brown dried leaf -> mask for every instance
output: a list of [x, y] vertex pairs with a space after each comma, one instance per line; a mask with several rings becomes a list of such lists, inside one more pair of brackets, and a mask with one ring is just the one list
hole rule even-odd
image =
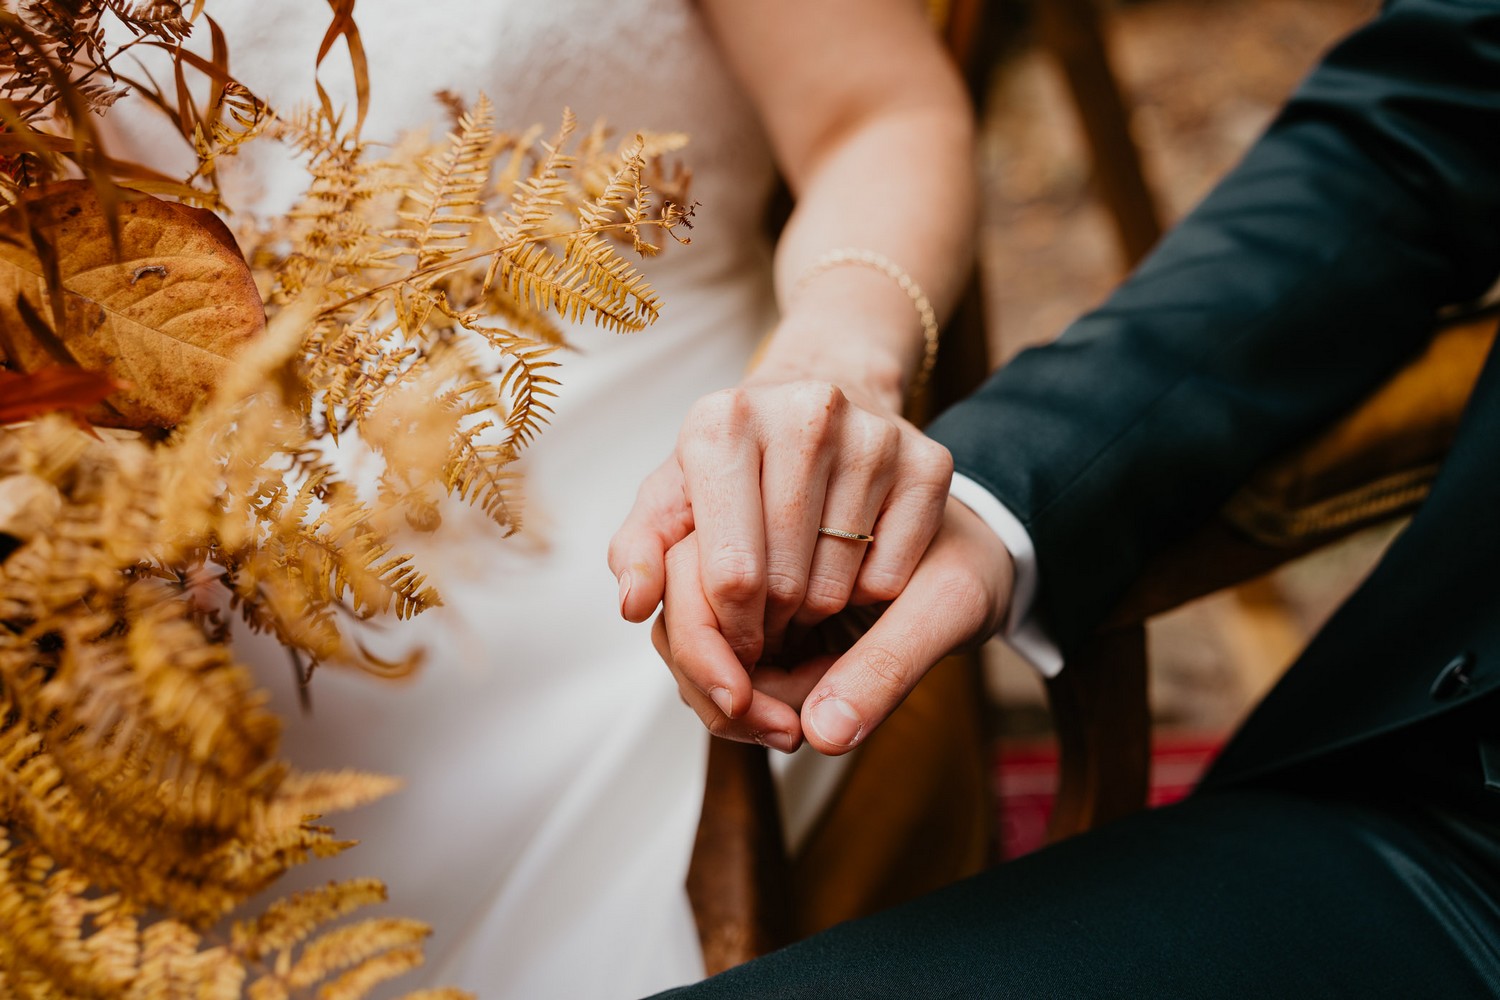
[[99, 369], [132, 386], [87, 413], [94, 422], [111, 426], [164, 427], [175, 425], [220, 382], [237, 350], [266, 325], [261, 301], [252, 276], [226, 226], [210, 212], [124, 192], [119, 206], [120, 258], [113, 257], [106, 215], [88, 182], [70, 181], [38, 187], [27, 201], [28, 229], [14, 209], [0, 213], [0, 325], [10, 332], [10, 366], [29, 373], [57, 360], [34, 328], [35, 317], [56, 315], [48, 296], [43, 266], [33, 241], [33, 232], [56, 260], [65, 293], [63, 330], [55, 331], [73, 361], [85, 368]]
[[29, 419], [55, 412], [82, 413], [116, 391], [126, 388], [124, 384], [103, 373], [60, 365], [50, 365], [28, 374], [0, 370], [0, 425]]

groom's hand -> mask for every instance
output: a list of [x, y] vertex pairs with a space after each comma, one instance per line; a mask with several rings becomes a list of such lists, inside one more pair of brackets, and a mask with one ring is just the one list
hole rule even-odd
[[[840, 755], [862, 742], [890, 713], [934, 664], [955, 650], [984, 640], [998, 628], [1008, 609], [1014, 572], [1009, 552], [984, 522], [964, 505], [950, 499], [939, 531], [903, 590], [843, 655], [819, 650], [776, 666], [762, 666], [747, 675], [718, 627], [697, 575], [696, 539], [689, 537], [668, 555], [665, 609], [652, 634], [658, 649], [676, 677], [683, 697], [714, 734], [789, 751], [805, 739], [821, 752]], [[732, 719], [723, 705], [746, 706]]]

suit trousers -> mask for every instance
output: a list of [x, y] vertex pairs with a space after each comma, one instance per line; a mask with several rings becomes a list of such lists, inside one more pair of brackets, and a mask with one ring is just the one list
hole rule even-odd
[[698, 984], [659, 995], [673, 1000], [932, 998], [1400, 998], [1500, 998], [1500, 795], [1485, 790], [1477, 738], [1471, 725], [1451, 718], [1388, 738], [1266, 784], [1203, 789], [1183, 802], [1134, 816], [1004, 865], [912, 903], [848, 923]]

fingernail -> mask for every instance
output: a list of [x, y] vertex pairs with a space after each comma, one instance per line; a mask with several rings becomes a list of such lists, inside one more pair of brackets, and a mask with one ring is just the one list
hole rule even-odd
[[727, 716], [733, 717], [732, 709], [733, 705], [732, 693], [726, 688], [721, 686], [710, 689], [709, 695], [718, 708]]
[[786, 732], [773, 731], [760, 734], [759, 738], [762, 744], [786, 754], [790, 754], [797, 750], [800, 744], [799, 738], [793, 734]]
[[631, 574], [627, 571], [620, 576], [619, 581], [619, 602], [622, 615], [623, 615], [625, 603], [629, 595], [632, 584], [632, 579]]
[[830, 744], [843, 747], [852, 745], [858, 738], [863, 727], [859, 717], [848, 703], [839, 698], [827, 698], [813, 706], [809, 715], [809, 725], [820, 738]]

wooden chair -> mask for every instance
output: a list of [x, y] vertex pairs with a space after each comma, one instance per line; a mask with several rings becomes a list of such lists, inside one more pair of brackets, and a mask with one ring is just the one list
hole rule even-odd
[[[982, 679], [977, 655], [951, 658], [935, 669], [891, 719], [864, 744], [814, 835], [794, 858], [787, 852], [765, 749], [721, 740], [711, 744], [703, 810], [687, 883], [710, 975], [839, 921], [867, 913], [928, 890], [993, 860]], [[1086, 0], [1067, 0], [1067, 14], [1038, 14], [1038, 30], [1065, 69], [1093, 149], [1101, 188], [1131, 262], [1157, 237], [1155, 214], [1126, 125], [1124, 107], [1105, 58], [1096, 8]], [[944, 335], [923, 418], [972, 391], [990, 369], [981, 291], [977, 275]], [[968, 80], [976, 109], [982, 108], [1001, 39], [994, 5], [975, 0], [932, 3], [949, 49]], [[874, 827], [885, 831], [881, 837], [851, 835]]]
[[1144, 175], [1138, 149], [1130, 133], [1128, 107], [1111, 66], [1097, 0], [1037, 0], [1031, 4], [1038, 41], [1051, 53], [1069, 90], [1091, 157], [1095, 187], [1112, 221], [1121, 256], [1128, 267], [1138, 262], [1161, 236], [1162, 228], [1159, 213]]

